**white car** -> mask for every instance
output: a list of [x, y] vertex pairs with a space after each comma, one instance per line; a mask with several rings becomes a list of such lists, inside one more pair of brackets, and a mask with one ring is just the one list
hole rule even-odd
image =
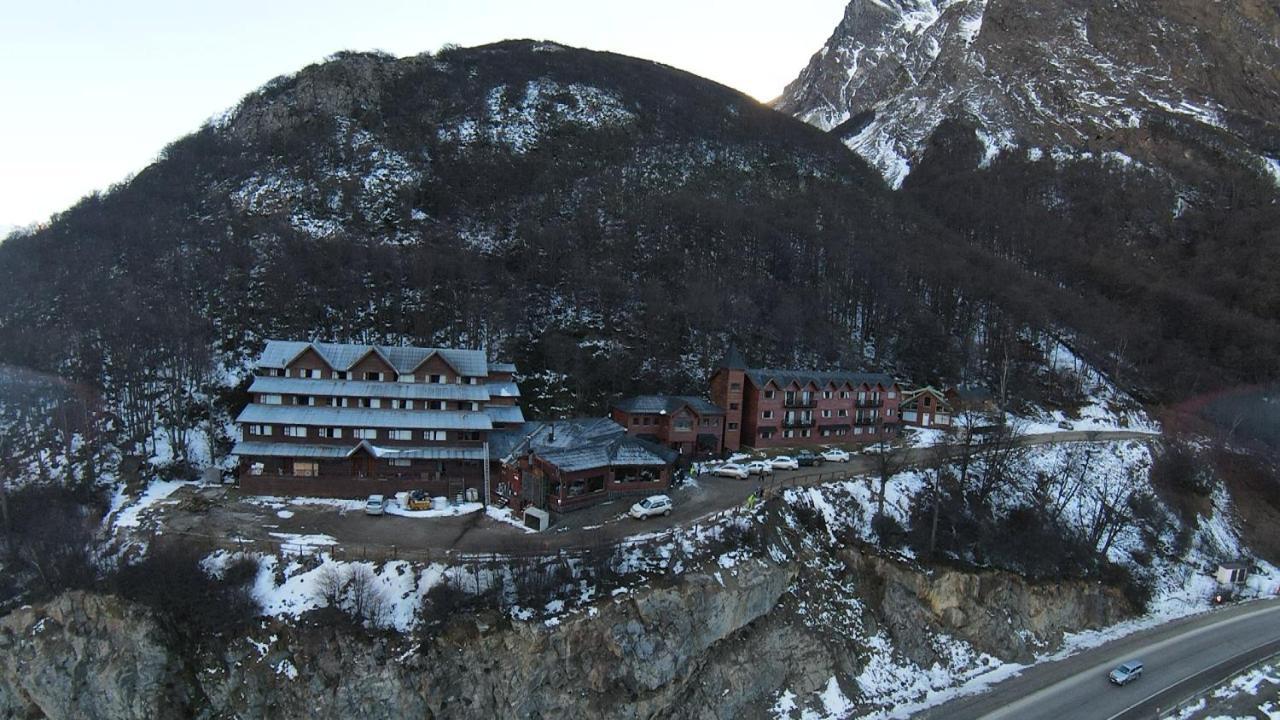
[[774, 469], [772, 464], [766, 460], [757, 460], [748, 463], [745, 467], [749, 474], [756, 475], [771, 475]]
[[672, 501], [667, 495], [655, 495], [646, 498], [634, 504], [629, 511], [630, 516], [637, 519], [645, 519], [657, 515], [661, 515], [665, 516], [670, 515], [672, 507]]
[[745, 466], [734, 463], [727, 463], [712, 471], [713, 475], [738, 479], [747, 479], [750, 473]]
[[788, 456], [778, 456], [769, 461], [775, 470], [797, 470], [799, 467], [799, 463], [795, 458]]
[[364, 512], [368, 515], [384, 515], [386, 508], [386, 501], [383, 495], [372, 495], [367, 498]]
[[837, 448], [829, 448], [820, 454], [825, 461], [832, 462], [839, 462], [841, 463], [850, 461], [850, 456], [848, 452]]

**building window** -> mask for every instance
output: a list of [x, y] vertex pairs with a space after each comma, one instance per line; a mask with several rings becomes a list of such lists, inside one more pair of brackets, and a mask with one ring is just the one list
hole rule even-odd
[[809, 438], [811, 435], [811, 430], [807, 429], [805, 429], [801, 431], [801, 436], [805, 438]]
[[764, 399], [773, 399], [775, 396], [775, 391], [771, 390], [767, 390], [763, 392]]
[[848, 410], [846, 409], [839, 409], [838, 412], [838, 417], [848, 417]]
[[256, 424], [248, 425], [248, 434], [255, 436], [268, 436], [272, 434], [270, 425]]
[[633, 426], [641, 424], [640, 423], [640, 418], [638, 417], [632, 417], [631, 419], [631, 423]]
[[764, 428], [759, 431], [759, 437], [766, 439], [771, 438], [775, 435], [775, 430], [771, 428]]
[[415, 376], [410, 373], [405, 373], [397, 376], [397, 381], [404, 383], [411, 383], [415, 382]]
[[356, 428], [353, 434], [356, 439], [368, 439], [372, 440], [377, 439], [377, 430], [374, 428]]
[[446, 432], [442, 430], [425, 430], [423, 433], [423, 440], [428, 441], [442, 441], [446, 440]]
[[888, 399], [895, 399], [897, 395], [895, 391], [890, 390], [887, 394]]
[[773, 419], [774, 415], [772, 410], [764, 410], [761, 415], [764, 420]]
[[477, 441], [481, 439], [479, 431], [464, 431], [458, 433], [458, 439], [465, 441]]
[[443, 384], [445, 381], [444, 376], [439, 374], [432, 374], [428, 376], [428, 382], [435, 384]]
[[388, 461], [390, 466], [395, 467], [410, 467], [412, 464], [412, 460], [405, 458], [393, 458]]
[[388, 431], [388, 439], [391, 440], [407, 441], [412, 440], [412, 431], [403, 429], [394, 429]]
[[737, 430], [738, 428], [738, 423], [734, 422], [730, 422], [727, 426], [727, 429], [732, 430]]
[[855, 435], [861, 435], [863, 432], [863, 428], [859, 426], [860, 427], [855, 427], [854, 432]]
[[382, 372], [372, 371], [366, 371], [363, 376], [365, 381], [381, 381], [384, 379], [384, 375]]
[[305, 426], [289, 425], [284, 426], [284, 437], [303, 438], [307, 437], [307, 429]]
[[349, 375], [348, 371], [338, 371], [335, 373], [336, 379], [345, 380], [349, 379]]
[[339, 439], [343, 437], [342, 428], [321, 428], [319, 433], [321, 438], [334, 439]]
[[849, 399], [850, 395], [850, 391], [841, 391], [840, 394], [840, 398], [843, 399]]
[[674, 430], [683, 432], [684, 431], [688, 431], [692, 429], [692, 418], [682, 417], [673, 419], [673, 424]]
[[783, 431], [783, 437], [789, 439], [795, 437], [795, 431], [788, 429]]
[[292, 475], [302, 477], [316, 477], [319, 473], [319, 463], [315, 461], [300, 461], [294, 460], [293, 465]]
[[426, 404], [427, 409], [434, 410], [445, 410], [446, 404], [444, 401], [435, 400], [429, 401]]
[[311, 406], [315, 405], [315, 399], [313, 396], [301, 395], [296, 395], [294, 398], [294, 404], [298, 405]]
[[480, 409], [480, 404], [474, 401], [470, 403], [470, 410], [473, 411], [479, 411]]
[[260, 399], [262, 404], [275, 405], [279, 405], [283, 403], [282, 395], [276, 394], [263, 394]]
[[735, 382], [730, 383], [730, 391], [737, 391], [741, 390], [741, 383]]
[[270, 370], [270, 375], [276, 377], [286, 377], [286, 370], [282, 368], [274, 368]]
[[412, 409], [412, 400], [393, 398], [391, 401], [391, 407], [394, 409]]
[[822, 394], [822, 398], [825, 399], [832, 399], [833, 395], [833, 391], [823, 391]]
[[828, 409], [824, 409], [823, 411], [822, 409], [822, 417], [827, 418], [833, 417], [832, 416], [832, 411]]
[[359, 407], [366, 408], [381, 408], [381, 402], [379, 398], [359, 398]]

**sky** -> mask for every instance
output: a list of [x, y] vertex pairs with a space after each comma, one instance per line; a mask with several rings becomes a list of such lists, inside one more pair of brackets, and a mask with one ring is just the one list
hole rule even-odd
[[382, 50], [400, 56], [435, 50], [447, 43], [469, 46], [512, 38], [542, 39], [651, 59], [721, 82], [762, 100], [775, 98], [827, 39], [841, 17], [847, 0], [738, 1], [658, 0], [623, 2], [572, 0], [344, 0], [223, 0], [198, 3], [181, 0], [33, 1], [0, 1], [0, 217], [0, 231], [43, 221], [95, 190], [103, 190], [147, 166], [164, 146], [188, 133], [273, 77], [294, 72], [339, 50]]

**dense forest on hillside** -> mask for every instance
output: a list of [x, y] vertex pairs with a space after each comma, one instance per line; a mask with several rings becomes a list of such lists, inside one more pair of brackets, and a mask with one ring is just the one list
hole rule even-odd
[[[983, 381], [1025, 398], [1046, 392], [1037, 338], [1070, 336], [1077, 349], [1157, 399], [1272, 372], [1274, 325], [1220, 319], [1217, 302], [1174, 277], [1141, 278], [1142, 287], [1177, 289], [1136, 303], [1100, 273], [1139, 249], [1093, 247], [1088, 257], [1074, 257], [1075, 244], [1024, 239], [1100, 237], [1073, 224], [1144, 221], [1083, 213], [1018, 215], [1003, 211], [1005, 195], [1033, 188], [1038, 165], [999, 165], [967, 189], [964, 174], [940, 171], [895, 194], [838, 140], [724, 87], [652, 62], [522, 40], [401, 59], [374, 54], [344, 54], [264, 86], [233, 110], [178, 142], [139, 175], [62, 213], [48, 225], [0, 243], [0, 360], [101, 387], [126, 435], [147, 435], [156, 420], [196, 425], [209, 414], [207, 390], [223, 380], [218, 364], [235, 371], [270, 337], [486, 346], [492, 355], [517, 362], [531, 415], [600, 411], [611, 398], [639, 391], [699, 391], [727, 343], [734, 342], [756, 363], [885, 368], [917, 382]], [[1083, 188], [1128, 189], [1128, 179], [1118, 178]], [[1221, 340], [1200, 338], [1210, 325], [1222, 325]], [[1117, 211], [1140, 213], [1145, 195]]]

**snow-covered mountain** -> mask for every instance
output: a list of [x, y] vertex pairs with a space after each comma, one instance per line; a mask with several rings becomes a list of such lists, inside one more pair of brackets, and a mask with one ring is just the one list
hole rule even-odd
[[899, 186], [919, 160], [933, 131], [947, 118], [972, 124], [985, 147], [984, 162], [1016, 146], [1032, 153], [1103, 156], [1106, 152], [1165, 167], [1230, 158], [1280, 182], [1280, 127], [1274, 123], [1280, 99], [1280, 7], [1262, 0], [1177, 0], [1155, 3], [1132, 0], [1071, 0], [1049, 3], [1020, 0], [852, 0], [831, 37], [775, 103], [777, 108], [824, 129], [835, 130], [849, 146], [879, 169], [892, 185]]

